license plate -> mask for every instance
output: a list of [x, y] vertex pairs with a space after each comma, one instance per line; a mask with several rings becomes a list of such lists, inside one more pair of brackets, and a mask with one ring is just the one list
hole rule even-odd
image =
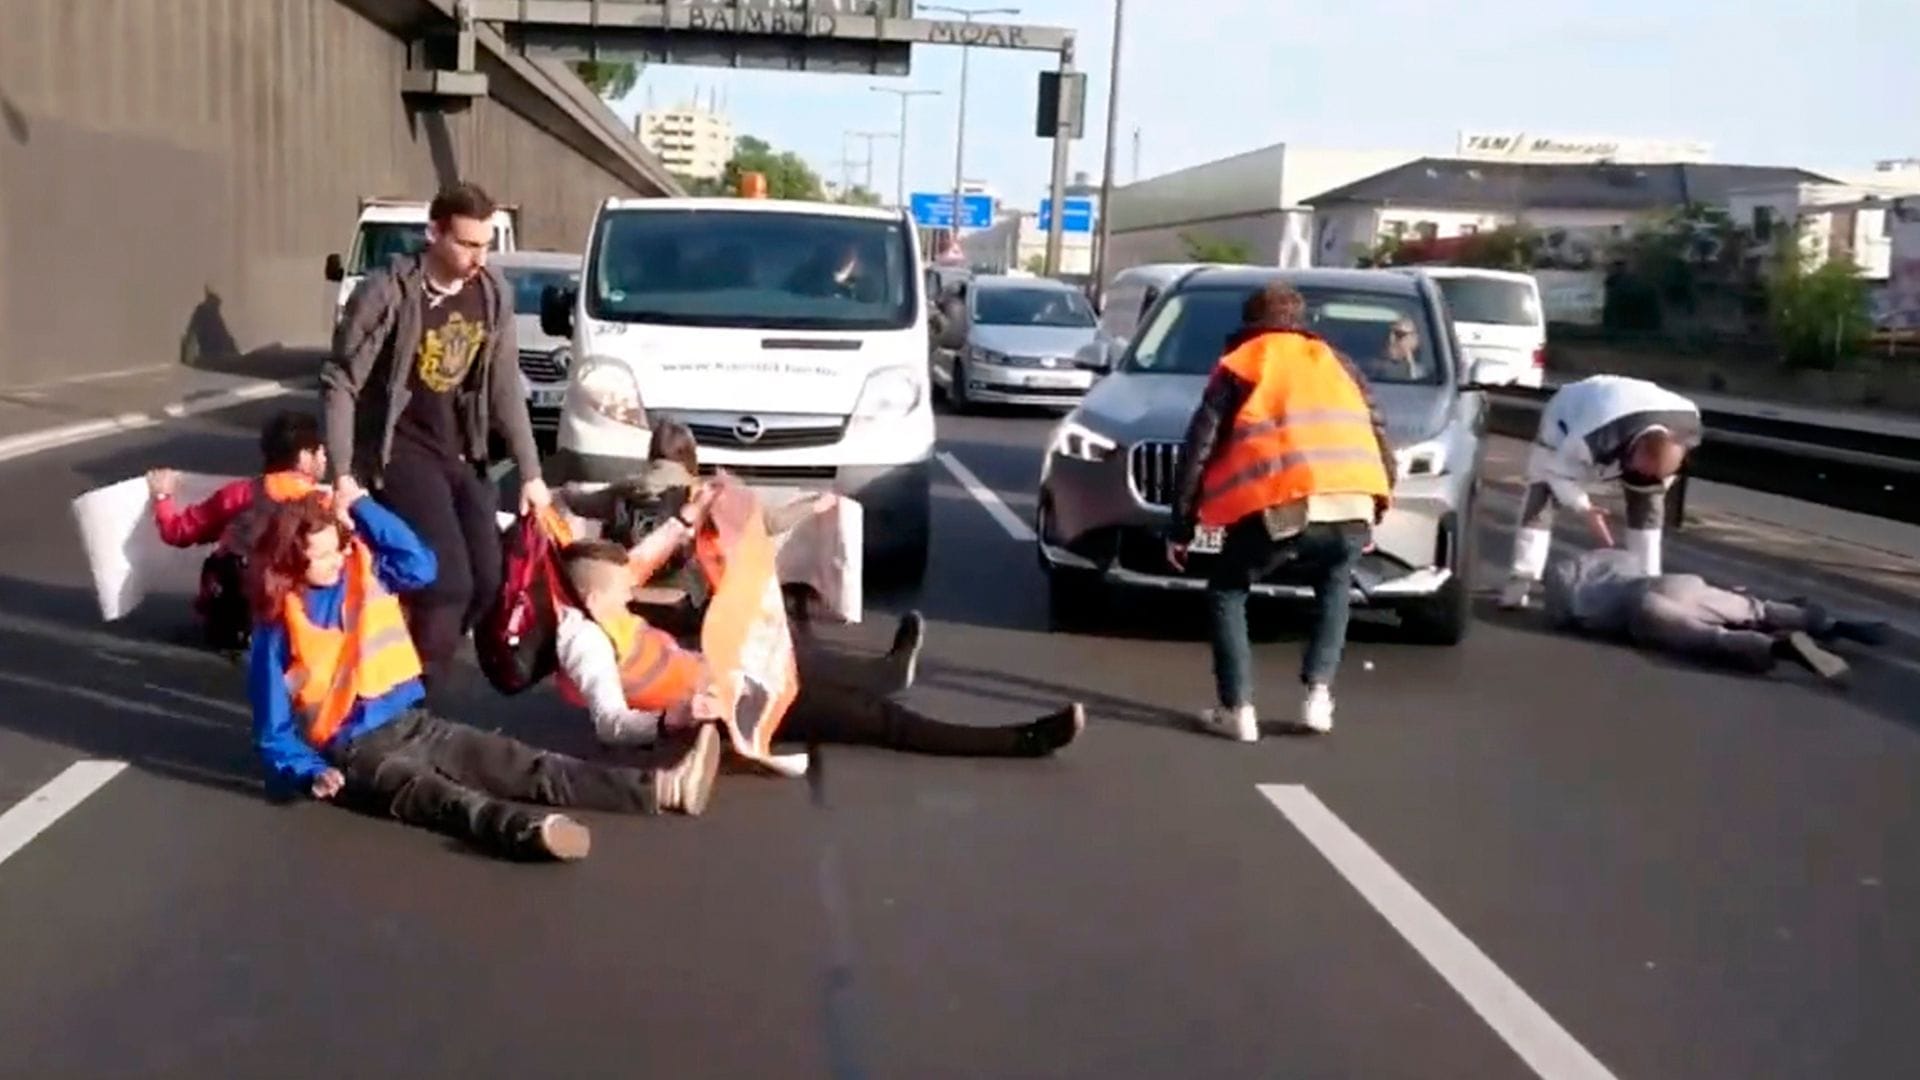
[[563, 404], [565, 393], [565, 387], [529, 387], [528, 392], [528, 399], [531, 406], [538, 408], [558, 408]]
[[1027, 376], [1026, 385], [1033, 388], [1050, 389], [1065, 389], [1072, 388], [1078, 385], [1078, 380], [1074, 375], [1065, 373], [1056, 374], [1040, 373]]
[[1221, 551], [1224, 540], [1224, 528], [1212, 526], [1201, 526], [1196, 530], [1189, 548], [1190, 553], [1205, 554], [1217, 554]]

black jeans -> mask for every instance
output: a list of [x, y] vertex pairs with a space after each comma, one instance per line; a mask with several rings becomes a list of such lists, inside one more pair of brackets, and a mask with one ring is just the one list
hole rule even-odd
[[898, 751], [934, 755], [988, 757], [1032, 756], [1038, 752], [1027, 724], [993, 727], [957, 724], [934, 719], [891, 699], [881, 684], [887, 673], [884, 657], [858, 658], [829, 654], [806, 642], [795, 642], [800, 688], [776, 738], [781, 741], [840, 743], [875, 746]]
[[404, 520], [437, 558], [437, 575], [428, 587], [403, 597], [409, 630], [423, 662], [429, 692], [442, 685], [462, 639], [496, 599], [502, 580], [502, 554], [495, 492], [473, 465], [397, 443], [383, 476], [379, 500]]
[[545, 815], [507, 800], [564, 808], [654, 814], [660, 812], [651, 770], [593, 763], [532, 747], [513, 739], [443, 719], [418, 708], [369, 733], [326, 749], [326, 759], [346, 777], [340, 799], [360, 808], [474, 843], [498, 854], [521, 857], [535, 852], [535, 827]]
[[1364, 522], [1309, 523], [1300, 534], [1276, 541], [1270, 537], [1262, 514], [1252, 514], [1229, 528], [1211, 575], [1208, 590], [1214, 672], [1219, 705], [1229, 708], [1252, 704], [1252, 655], [1246, 613], [1250, 586], [1286, 565], [1296, 564], [1306, 571], [1316, 598], [1316, 617], [1302, 658], [1301, 681], [1307, 684], [1330, 685], [1343, 652], [1350, 613], [1352, 572], [1371, 530]]

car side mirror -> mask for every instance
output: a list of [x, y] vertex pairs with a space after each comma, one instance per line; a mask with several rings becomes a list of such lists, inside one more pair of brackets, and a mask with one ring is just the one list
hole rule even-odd
[[935, 340], [942, 350], [957, 351], [965, 346], [967, 335], [966, 323], [964, 319], [943, 317]]
[[1466, 379], [1460, 384], [1460, 389], [1464, 392], [1482, 391], [1499, 388], [1502, 384], [1493, 381], [1493, 375], [1498, 365], [1490, 361], [1481, 360], [1473, 362], [1468, 369]]
[[343, 282], [346, 275], [342, 256], [336, 253], [326, 255], [324, 267], [324, 276], [327, 281], [337, 283]]
[[1102, 340], [1088, 343], [1077, 350], [1074, 361], [1076, 368], [1103, 374], [1111, 372], [1116, 354], [1111, 342]]
[[573, 310], [577, 295], [576, 288], [561, 286], [548, 286], [541, 292], [540, 323], [543, 332], [552, 337], [571, 339], [574, 329]]

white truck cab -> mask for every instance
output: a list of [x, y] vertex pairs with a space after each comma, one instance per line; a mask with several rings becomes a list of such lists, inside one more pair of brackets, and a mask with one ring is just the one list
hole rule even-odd
[[[417, 252], [425, 246], [430, 203], [423, 200], [368, 197], [362, 198], [354, 236], [344, 259], [337, 253], [326, 257], [325, 278], [338, 284], [333, 311], [336, 323], [347, 299], [369, 269], [381, 267], [394, 255]], [[517, 250], [517, 208], [502, 206], [494, 214], [494, 252]]]
[[702, 467], [720, 467], [753, 485], [828, 489], [855, 498], [863, 507], [867, 564], [889, 577], [915, 581], [924, 571], [929, 540], [931, 467], [935, 430], [927, 382], [927, 323], [916, 229], [901, 213], [846, 205], [751, 198], [607, 200], [595, 217], [577, 290], [549, 290], [541, 319], [547, 332], [572, 339], [574, 359], [559, 423], [558, 452], [546, 471], [558, 482], [608, 482], [634, 474], [648, 451], [654, 420], [668, 415], [689, 426], [699, 444]]

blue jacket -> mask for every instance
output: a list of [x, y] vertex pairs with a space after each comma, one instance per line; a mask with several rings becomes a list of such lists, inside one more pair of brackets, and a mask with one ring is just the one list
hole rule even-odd
[[[310, 744], [295, 719], [292, 700], [284, 679], [291, 661], [285, 624], [277, 620], [256, 625], [252, 638], [247, 691], [253, 708], [255, 746], [266, 769], [269, 789], [284, 790], [302, 788], [329, 766], [319, 748]], [[396, 593], [418, 590], [432, 582], [438, 569], [434, 555], [399, 517], [370, 498], [361, 498], [349, 509], [357, 540], [372, 548], [376, 575], [387, 589]], [[381, 727], [424, 699], [424, 689], [418, 680], [410, 680], [376, 699], [360, 701], [334, 738], [350, 739]], [[328, 588], [306, 587], [303, 596], [308, 615], [318, 626], [340, 627], [346, 588], [345, 578]]]

